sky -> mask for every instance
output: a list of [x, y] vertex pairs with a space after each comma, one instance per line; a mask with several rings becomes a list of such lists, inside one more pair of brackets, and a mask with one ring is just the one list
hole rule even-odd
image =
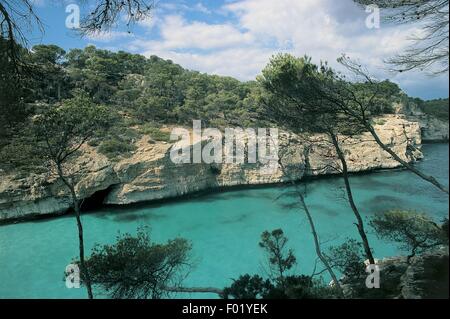
[[349, 0], [159, 0], [151, 18], [142, 21], [127, 29], [124, 21], [109, 31], [84, 38], [66, 27], [65, 22], [67, 17], [66, 6], [72, 3], [79, 4], [77, 0], [34, 0], [38, 14], [44, 23], [45, 33], [32, 32], [32, 44], [56, 44], [67, 50], [93, 45], [99, 48], [115, 51], [122, 50], [147, 56], [156, 55], [166, 59], [170, 59], [186, 68], [208, 73], [235, 77], [243, 81], [254, 80], [275, 53], [286, 52], [299, 56], [308, 55], [312, 57], [314, 62], [328, 61], [331, 66], [340, 69], [336, 59], [343, 54], [357, 60], [369, 70], [371, 74], [380, 79], [389, 79], [397, 83], [408, 95], [425, 99], [449, 97], [449, 82], [448, 73], [440, 76], [432, 76], [420, 71], [401, 73], [390, 72], [386, 60], [405, 49], [411, 42], [411, 36], [418, 33], [418, 26], [414, 25], [401, 26], [388, 24], [382, 21], [379, 28], [368, 28], [365, 21], [370, 14]]

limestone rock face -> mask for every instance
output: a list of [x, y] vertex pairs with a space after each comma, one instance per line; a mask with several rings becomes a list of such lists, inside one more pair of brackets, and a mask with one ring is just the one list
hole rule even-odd
[[417, 104], [413, 103], [395, 103], [394, 108], [395, 112], [399, 115], [410, 121], [419, 123], [421, 129], [422, 137], [423, 142], [449, 142], [449, 122], [437, 118], [429, 115], [423, 112]]
[[[170, 154], [171, 144], [161, 142], [149, 143], [146, 136], [136, 143], [137, 149], [131, 157], [114, 162], [99, 154], [91, 147], [86, 147], [80, 159], [73, 166], [75, 170], [79, 169], [83, 173], [75, 174], [77, 193], [80, 199], [88, 198], [99, 191], [108, 190], [104, 203], [120, 205], [176, 197], [200, 191], [229, 186], [281, 183], [291, 180], [299, 180], [305, 176], [313, 176], [337, 173], [340, 166], [334, 153], [334, 149], [326, 137], [321, 135], [303, 136], [280, 132], [279, 141], [279, 153], [283, 169], [277, 164], [275, 170], [268, 170], [268, 164], [225, 164], [176, 164], [171, 161]], [[71, 207], [67, 190], [61, 182], [53, 176], [34, 174], [23, 176], [13, 172], [9, 173], [0, 172], [0, 220], [23, 218], [38, 215], [62, 213]], [[381, 139], [406, 161], [414, 161], [421, 158], [420, 146], [422, 141], [420, 124], [409, 120], [400, 115], [391, 115], [377, 119], [375, 128]], [[340, 142], [346, 155], [350, 172], [359, 172], [396, 167], [400, 165], [378, 146], [368, 132], [357, 136], [349, 137], [340, 137]]]
[[410, 116], [408, 117], [410, 120], [418, 122], [421, 128], [422, 132], [422, 137], [423, 141], [428, 142], [449, 142], [449, 122], [440, 120], [436, 118], [425, 115], [420, 115], [418, 116]]
[[412, 258], [409, 266], [402, 276], [401, 279], [401, 294], [404, 299], [424, 299], [449, 298], [449, 262], [448, 247], [441, 247], [440, 249]]
[[[57, 179], [55, 174], [40, 174], [33, 173], [27, 176], [11, 172], [12, 173], [0, 175], [0, 220], [24, 218], [39, 215], [63, 213], [71, 207], [71, 203], [68, 191], [63, 183]], [[118, 181], [117, 177], [110, 162], [103, 156], [98, 154], [91, 148], [87, 147], [76, 163], [70, 168], [75, 172], [81, 171], [81, 174], [74, 174], [78, 181], [76, 185], [77, 196], [81, 199], [88, 198], [96, 192], [100, 190], [106, 189], [112, 184]]]
[[448, 246], [442, 246], [411, 258], [408, 264], [407, 257], [391, 257], [376, 261], [379, 268], [380, 280], [380, 289], [368, 289], [365, 285], [365, 278], [342, 278], [342, 287], [344, 292], [348, 298], [378, 299], [447, 299], [449, 296], [449, 287], [448, 283], [449, 275], [449, 257]]

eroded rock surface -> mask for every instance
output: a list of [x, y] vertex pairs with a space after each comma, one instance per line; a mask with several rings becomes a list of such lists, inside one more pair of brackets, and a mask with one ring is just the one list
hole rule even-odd
[[380, 289], [368, 289], [365, 285], [365, 277], [354, 279], [343, 279], [342, 284], [343, 289], [347, 297], [352, 298], [377, 299], [448, 299], [449, 295], [449, 255], [448, 246], [443, 246], [411, 258], [408, 263], [407, 257], [395, 257], [385, 258], [376, 262], [379, 267], [380, 281]]
[[[261, 164], [174, 164], [170, 159], [169, 153], [171, 145], [163, 142], [149, 143], [147, 136], [136, 142], [137, 149], [131, 157], [115, 161], [109, 160], [91, 147], [85, 147], [83, 154], [74, 166], [81, 169], [82, 173], [77, 174], [77, 193], [81, 199], [88, 198], [97, 192], [108, 189], [108, 193], [104, 199], [104, 204], [115, 204], [120, 205], [176, 197], [200, 191], [229, 186], [267, 184], [286, 182], [292, 179], [299, 180], [305, 176], [334, 174], [338, 165], [332, 147], [323, 135], [315, 135], [308, 138], [285, 133], [280, 133], [280, 154], [284, 154], [282, 160], [287, 172], [278, 169], [269, 174], [263, 172]], [[23, 218], [38, 215], [61, 213], [70, 208], [70, 202], [67, 191], [64, 186], [56, 177], [43, 174], [21, 174], [0, 172], [0, 220]], [[381, 139], [406, 161], [414, 161], [421, 158], [420, 146], [422, 141], [420, 124], [409, 120], [400, 115], [390, 115], [377, 120], [376, 129]], [[348, 138], [342, 138], [342, 147], [346, 154], [350, 172], [359, 172], [396, 167], [400, 165], [377, 145], [370, 134], [368, 133]], [[310, 140], [318, 141], [310, 148]]]

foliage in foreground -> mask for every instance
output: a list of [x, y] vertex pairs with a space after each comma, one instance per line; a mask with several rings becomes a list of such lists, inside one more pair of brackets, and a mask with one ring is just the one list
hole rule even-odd
[[321, 281], [305, 275], [289, 276], [284, 279], [284, 284], [275, 283], [268, 279], [264, 279], [258, 275], [253, 275], [245, 274], [236, 279], [231, 286], [224, 289], [223, 296], [224, 299], [229, 299], [230, 297], [234, 299], [317, 299], [334, 298], [335, 296], [333, 288], [327, 286]]
[[378, 236], [383, 239], [394, 242], [402, 249], [408, 252], [410, 258], [428, 249], [441, 245], [448, 245], [448, 222], [442, 226], [437, 225], [430, 217], [424, 214], [411, 211], [392, 210], [376, 216], [370, 221], [370, 225], [375, 229]]
[[167, 294], [167, 288], [178, 284], [184, 277], [184, 273], [188, 270], [191, 245], [187, 240], [179, 238], [171, 240], [164, 244], [156, 244], [152, 242], [150, 236], [145, 228], [139, 228], [135, 237], [130, 234], [118, 235], [114, 244], [106, 245], [96, 245], [93, 249], [90, 256], [86, 261], [92, 284], [102, 290], [111, 298], [140, 299], [159, 299]]
[[[267, 263], [264, 268], [268, 271], [267, 278], [257, 275], [244, 274], [235, 279], [231, 285], [223, 289], [209, 288], [183, 288], [181, 283], [190, 267], [190, 243], [183, 239], [170, 240], [165, 244], [153, 244], [145, 228], [140, 228], [135, 236], [128, 234], [118, 236], [115, 244], [95, 246], [91, 255], [86, 262], [91, 276], [92, 283], [111, 298], [159, 298], [168, 297], [171, 292], [211, 292], [215, 289], [223, 299], [329, 299], [340, 298], [337, 289], [325, 283], [321, 277], [315, 277], [323, 273], [319, 270], [310, 276], [294, 274], [293, 270], [296, 260], [292, 250], [287, 247], [288, 240], [281, 229], [263, 232], [259, 246], [267, 254]], [[349, 239], [342, 244], [328, 248], [326, 256], [333, 268], [341, 272], [344, 282], [352, 286], [352, 294], [345, 297], [350, 298], [384, 298], [385, 293], [396, 293], [400, 278], [396, 278], [382, 290], [368, 291], [364, 284], [367, 275], [364, 264], [365, 254], [361, 243], [353, 239]], [[448, 219], [440, 227], [425, 215], [409, 212], [388, 212], [373, 219], [377, 224], [376, 229], [384, 239], [387, 225], [393, 225], [392, 221], [400, 222], [397, 233], [392, 235], [399, 244], [409, 247], [411, 238], [405, 234], [414, 234], [416, 240], [422, 243], [417, 253], [427, 248], [442, 244], [448, 244]], [[418, 220], [418, 227], [413, 220]]]
[[266, 231], [262, 233], [259, 246], [266, 252], [268, 265], [269, 279], [265, 279], [258, 275], [245, 274], [234, 280], [231, 286], [224, 289], [222, 298], [227, 299], [231, 298], [235, 299], [311, 299], [332, 298], [336, 295], [334, 289], [325, 285], [323, 281], [315, 279], [311, 276], [289, 274], [289, 272], [296, 263], [296, 259], [292, 250], [287, 248], [287, 239], [281, 229], [277, 229], [270, 232]]
[[338, 246], [333, 246], [328, 249], [326, 256], [333, 268], [337, 270], [347, 277], [350, 278], [359, 278], [365, 275], [365, 254], [364, 249], [361, 242], [354, 239], [346, 239], [348, 240]]

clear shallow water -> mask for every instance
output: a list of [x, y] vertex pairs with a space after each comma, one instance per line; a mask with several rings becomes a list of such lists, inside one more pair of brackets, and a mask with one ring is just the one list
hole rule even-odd
[[[299, 209], [289, 209], [285, 206], [295, 201], [288, 197], [276, 200], [281, 194], [290, 190], [284, 186], [231, 191], [202, 196], [198, 198], [160, 205], [152, 205], [123, 209], [106, 209], [83, 217], [87, 251], [96, 243], [112, 243], [118, 232], [134, 232], [138, 226], [150, 225], [153, 239], [158, 242], [177, 237], [184, 237], [192, 241], [194, 258], [196, 266], [184, 283], [188, 286], [205, 286], [222, 287], [231, 283], [231, 279], [245, 273], [264, 273], [261, 265], [265, 259], [258, 245], [261, 232], [281, 227], [288, 237], [290, 247], [294, 249], [298, 258], [297, 272], [311, 274], [316, 257], [307, 222]], [[83, 298], [87, 295], [84, 289], [67, 289], [63, 280], [63, 273], [66, 266], [77, 254], [77, 230], [73, 216], [48, 220], [0, 226], [0, 298]], [[438, 222], [448, 215], [448, 196], [433, 188], [408, 171], [385, 171], [366, 175], [352, 176], [351, 180], [358, 206], [366, 219], [374, 214], [391, 208], [411, 209], [428, 213]], [[343, 197], [342, 179], [338, 178], [328, 178], [307, 182], [308, 194], [307, 201], [315, 220], [321, 240], [328, 245], [337, 245], [349, 237], [358, 238], [352, 213]], [[437, 177], [448, 186], [449, 174], [448, 144], [432, 144], [424, 146], [425, 160], [417, 164], [423, 170]], [[378, 259], [400, 253], [393, 245], [378, 240], [371, 232], [368, 237]]]

